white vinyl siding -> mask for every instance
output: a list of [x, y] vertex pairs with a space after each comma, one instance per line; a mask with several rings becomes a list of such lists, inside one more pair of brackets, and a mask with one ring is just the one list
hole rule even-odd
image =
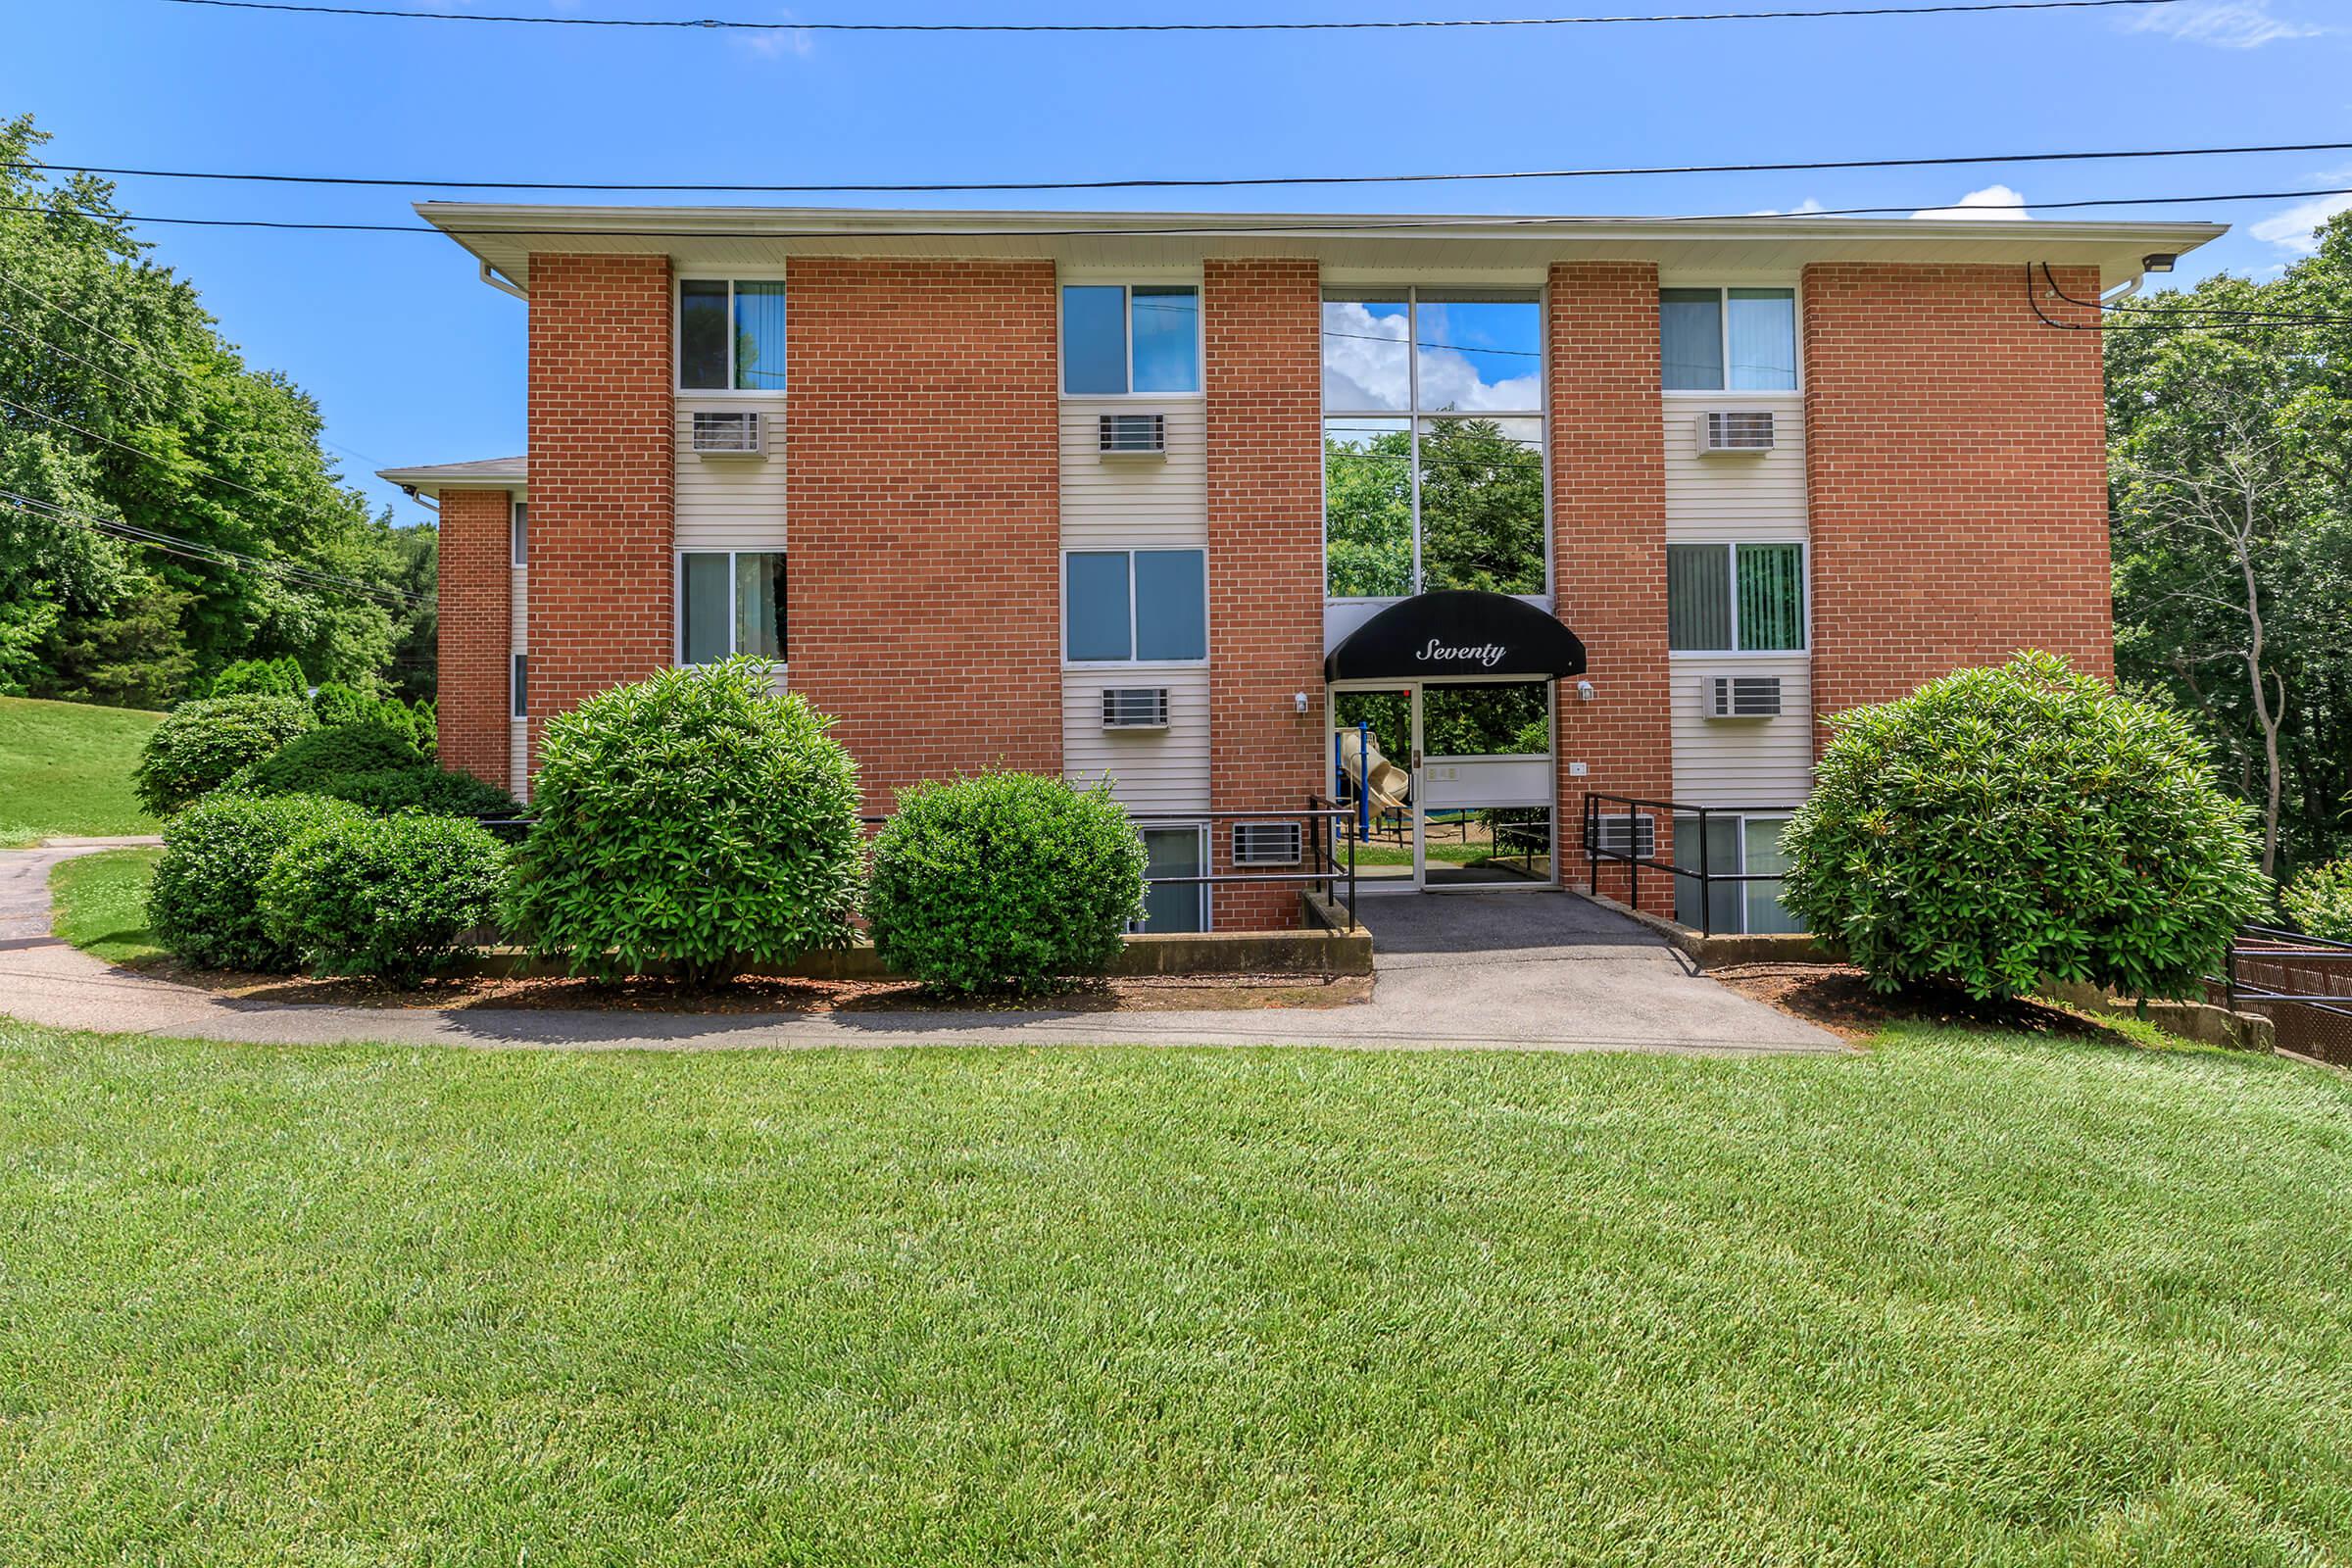
[[[1200, 666], [1145, 666], [1099, 674], [1067, 673], [1064, 680], [1064, 766], [1069, 779], [1092, 784], [1107, 776], [1114, 781], [1113, 793], [1132, 814], [1174, 814], [1205, 808], [1209, 793], [1209, 671]], [[1170, 722], [1165, 730], [1104, 731], [1102, 722], [1102, 691], [1111, 687], [1167, 687]]]
[[[510, 591], [510, 670], [515, 657], [527, 654], [529, 613], [528, 570], [523, 559], [511, 555]], [[518, 801], [528, 802], [529, 727], [525, 719], [511, 718], [509, 767], [511, 791]], [[521, 520], [526, 503], [515, 502], [511, 505], [511, 545], [520, 541]]]
[[[1064, 549], [1206, 547], [1205, 411], [1199, 401], [1148, 405], [1134, 398], [1064, 398], [1060, 416], [1060, 512]], [[1168, 450], [1164, 459], [1103, 458], [1099, 453], [1098, 420], [1104, 412], [1162, 414]]]
[[[1776, 806], [1799, 803], [1809, 793], [1814, 740], [1809, 656], [1798, 652], [1677, 654], [1671, 657], [1668, 694], [1675, 801], [1711, 806]], [[1668, 544], [1808, 543], [1803, 396], [1784, 391], [1680, 395], [1667, 401], [1664, 412], [1666, 535]], [[1772, 411], [1776, 421], [1774, 450], [1760, 455], [1701, 458], [1695, 452], [1694, 421], [1710, 411]], [[1703, 716], [1702, 681], [1717, 675], [1777, 675], [1783, 680], [1782, 716], [1768, 719], [1712, 720]]]
[[787, 490], [782, 402], [760, 410], [765, 422], [765, 458], [710, 460], [692, 451], [692, 415], [698, 410], [740, 410], [742, 404], [680, 394], [674, 416], [674, 545], [684, 551], [780, 551], [786, 548]]

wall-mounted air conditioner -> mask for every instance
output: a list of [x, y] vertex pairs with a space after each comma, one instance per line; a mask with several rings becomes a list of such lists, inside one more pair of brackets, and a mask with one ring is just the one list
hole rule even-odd
[[1738, 675], [1720, 675], [1706, 678], [1701, 684], [1702, 712], [1710, 719], [1742, 719], [1778, 717], [1782, 712], [1782, 678], [1777, 676]]
[[1105, 688], [1102, 694], [1102, 727], [1106, 730], [1165, 730], [1169, 725], [1168, 709], [1169, 689], [1164, 687]]
[[1233, 829], [1232, 861], [1237, 867], [1297, 865], [1302, 858], [1302, 834], [1300, 824], [1294, 822], [1236, 823]]
[[1696, 420], [1696, 451], [1699, 456], [1752, 455], [1770, 452], [1775, 448], [1775, 415], [1769, 411], [1714, 412], [1701, 414]]
[[1611, 812], [1605, 801], [1598, 816], [1595, 848], [1605, 855], [1623, 856], [1628, 853], [1629, 840], [1632, 845], [1631, 854], [1641, 859], [1654, 859], [1656, 855], [1655, 818], [1647, 814], [1638, 814], [1630, 818], [1622, 814]]
[[1157, 414], [1106, 414], [1099, 416], [1099, 454], [1103, 457], [1164, 458], [1166, 454], [1165, 416]]
[[707, 458], [760, 458], [764, 456], [764, 431], [761, 414], [755, 411], [697, 411], [692, 414], [691, 441], [693, 452]]

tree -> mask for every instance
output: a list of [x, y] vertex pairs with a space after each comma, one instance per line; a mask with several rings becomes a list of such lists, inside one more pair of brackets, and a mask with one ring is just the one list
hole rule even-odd
[[2233, 789], [2262, 812], [2264, 870], [2278, 875], [2344, 848], [2346, 790], [2352, 779], [2352, 640], [2343, 635], [2352, 600], [2352, 221], [2340, 219], [2324, 233], [2318, 253], [2266, 284], [2226, 276], [2139, 303], [2146, 315], [2118, 316], [2107, 334], [2118, 666], [2125, 681], [2166, 695], [2191, 713], [2216, 749]]
[[[221, 563], [220, 550], [382, 585], [392, 585], [400, 564], [388, 519], [372, 517], [320, 451], [318, 408], [281, 375], [248, 369], [184, 282], [150, 260], [105, 182], [83, 174], [54, 179], [26, 161], [45, 138], [23, 117], [0, 123], [0, 490], [24, 500], [0, 499], [0, 687], [99, 696], [82, 651], [136, 644], [159, 664], [203, 678], [245, 656], [292, 655], [318, 676], [372, 681], [388, 662], [394, 631], [386, 598]], [[125, 542], [126, 527], [193, 542], [196, 549], [175, 554]], [[175, 653], [158, 641], [168, 610]]]

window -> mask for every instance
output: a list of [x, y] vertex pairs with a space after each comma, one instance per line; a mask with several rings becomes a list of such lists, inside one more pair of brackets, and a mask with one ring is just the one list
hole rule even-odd
[[1660, 330], [1664, 390], [1793, 390], [1796, 385], [1795, 298], [1793, 289], [1717, 288], [1676, 288], [1661, 290]]
[[1669, 650], [1676, 652], [1797, 652], [1805, 648], [1803, 545], [1793, 543], [1668, 545]]
[[780, 663], [787, 658], [786, 556], [780, 552], [684, 552], [678, 557], [680, 663], [691, 665], [713, 662], [738, 654], [756, 655]]
[[1065, 285], [1062, 289], [1062, 390], [1070, 395], [1193, 393], [1200, 390], [1199, 292], [1191, 285]]
[[516, 653], [512, 656], [511, 670], [511, 716], [515, 719], [525, 719], [528, 715], [527, 693], [527, 654]]
[[1139, 550], [1131, 551], [1072, 551], [1065, 558], [1065, 652], [1069, 661], [1083, 662], [1199, 661], [1206, 658], [1205, 552], [1199, 550]]
[[779, 281], [684, 280], [678, 285], [679, 385], [684, 390], [782, 390], [786, 384], [785, 285]]
[[[1779, 843], [1788, 817], [1708, 813], [1702, 868], [1700, 819], [1694, 814], [1678, 815], [1675, 820], [1675, 864], [1689, 870], [1778, 878], [1788, 866]], [[1719, 933], [1797, 932], [1803, 927], [1781, 904], [1779, 881], [1720, 882], [1704, 888], [1713, 931]], [[1676, 921], [1694, 929], [1701, 927], [1701, 883], [1695, 878], [1676, 877]]]
[[1529, 292], [1407, 289], [1389, 293], [1327, 291], [1322, 310], [1327, 593], [1331, 598], [1395, 598], [1441, 587], [1540, 596], [1548, 586], [1541, 300]]
[[1200, 883], [1152, 883], [1150, 878], [1168, 876], [1199, 876], [1206, 873], [1203, 830], [1198, 825], [1166, 827], [1144, 826], [1140, 831], [1147, 851], [1145, 915], [1130, 928], [1158, 934], [1202, 932], [1207, 929], [1207, 886]]
[[516, 500], [511, 506], [511, 563], [513, 566], [521, 567], [527, 564], [527, 504]]

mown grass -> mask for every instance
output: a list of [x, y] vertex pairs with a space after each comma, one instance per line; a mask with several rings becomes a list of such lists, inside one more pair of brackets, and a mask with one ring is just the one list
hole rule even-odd
[[114, 836], [155, 832], [157, 824], [140, 808], [132, 792], [131, 777], [142, 744], [163, 715], [149, 711], [16, 698], [0, 698], [0, 847], [26, 845], [50, 836]]
[[1165, 1564], [2308, 1564], [2352, 1552], [2352, 1091], [2341, 1078], [2264, 1059], [1956, 1034], [1903, 1033], [1869, 1057], [1705, 1060], [1485, 1054], [1057, 1051], [558, 1054], [223, 1047], [0, 1027], [0, 1560], [23, 1562]]
[[147, 894], [161, 851], [149, 847], [95, 852], [59, 861], [50, 872], [53, 932], [63, 940], [109, 963], [131, 964], [161, 956], [164, 951], [148, 926]]

